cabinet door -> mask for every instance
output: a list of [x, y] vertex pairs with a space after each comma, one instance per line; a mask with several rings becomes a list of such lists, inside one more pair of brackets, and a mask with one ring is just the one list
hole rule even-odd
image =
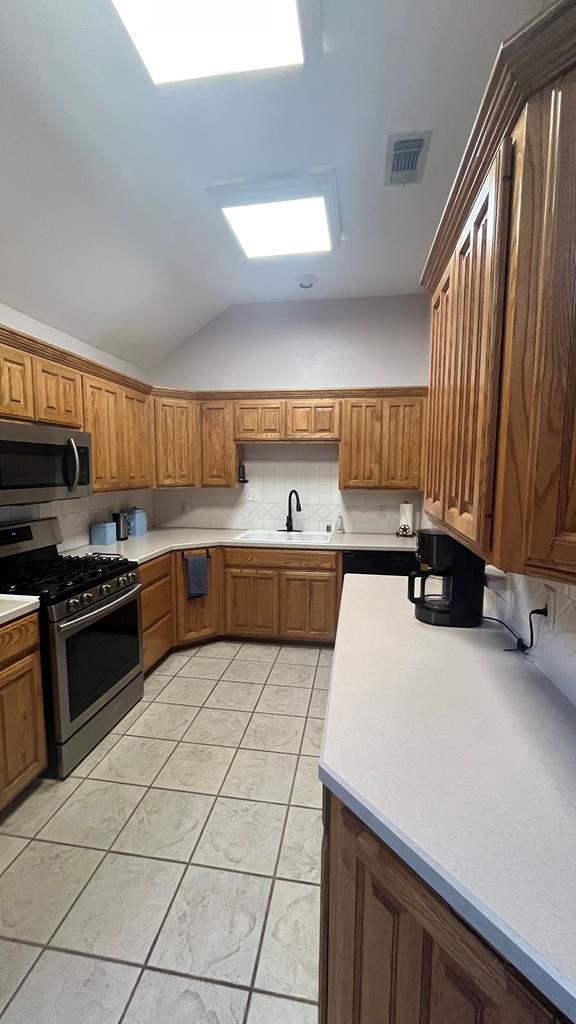
[[540, 297], [536, 335], [536, 364], [531, 406], [532, 459], [528, 481], [528, 500], [526, 562], [531, 572], [567, 574], [573, 579], [576, 568], [576, 185], [574, 170], [576, 154], [576, 80], [573, 74], [552, 90], [546, 191], [539, 289]]
[[484, 551], [490, 548], [502, 332], [505, 288], [505, 266], [511, 169], [511, 146], [508, 138], [503, 144], [481, 189], [456, 249], [452, 333], [447, 369], [447, 411], [448, 457], [444, 482], [445, 496], [444, 520], [446, 524]]
[[287, 405], [287, 438], [294, 440], [338, 440], [340, 436], [340, 399], [311, 399], [309, 400], [288, 400]]
[[335, 637], [337, 621], [337, 596], [338, 584], [336, 574], [330, 573], [315, 573], [296, 570], [292, 572], [282, 571], [280, 575], [280, 635], [289, 638], [303, 638], [330, 641]]
[[427, 404], [426, 455], [424, 501], [425, 511], [436, 518], [443, 519], [445, 505], [444, 494], [444, 480], [446, 468], [448, 440], [448, 387], [447, 374], [449, 353], [452, 343], [452, 299], [454, 287], [454, 259], [452, 261], [432, 300], [431, 321], [431, 338], [429, 390]]
[[5, 806], [46, 768], [46, 743], [39, 653], [35, 652], [17, 661], [0, 672], [0, 810]]
[[380, 485], [384, 487], [403, 489], [419, 489], [421, 485], [421, 463], [422, 455], [424, 398], [382, 399], [382, 467]]
[[123, 402], [122, 389], [114, 384], [102, 379], [84, 376], [83, 381], [85, 428], [92, 436], [92, 485], [94, 491], [107, 491], [124, 488]]
[[470, 929], [337, 800], [330, 797], [329, 850], [322, 885], [329, 888], [328, 910], [324, 922], [328, 972], [326, 1004], [322, 1009], [321, 1024], [387, 1024], [391, 1021], [414, 1024], [551, 1024], [552, 1019], [546, 1008], [511, 973], [506, 965]]
[[266, 400], [257, 401], [253, 400], [239, 401], [234, 401], [234, 427], [235, 439], [240, 441], [281, 440], [285, 438], [286, 430], [286, 405], [284, 401]]
[[232, 401], [212, 401], [200, 403], [201, 457], [201, 474], [200, 487], [234, 487], [237, 483], [236, 450], [234, 441], [233, 406]]
[[34, 379], [35, 418], [40, 421], [65, 425], [80, 429], [83, 425], [82, 390], [81, 374], [60, 364], [37, 358], [33, 362]]
[[264, 637], [277, 636], [279, 631], [279, 575], [277, 571], [226, 568], [225, 573], [226, 607], [226, 633], [232, 635], [244, 635]]
[[[197, 640], [220, 634], [221, 628], [222, 582], [222, 550], [218, 548], [211, 549], [201, 548], [174, 553], [175, 564], [178, 638], [179, 643]], [[189, 598], [185, 556], [204, 555], [207, 551], [209, 558], [209, 594], [202, 598]]]
[[197, 450], [197, 414], [196, 403], [191, 401], [160, 398], [155, 398], [156, 460], [156, 482], [158, 487], [171, 486], [196, 486], [198, 481], [197, 469], [198, 465]]
[[382, 399], [348, 399], [343, 401], [343, 421], [339, 460], [339, 489], [354, 488], [379, 488], [381, 478], [382, 446]]
[[124, 415], [125, 485], [129, 488], [144, 488], [152, 486], [154, 481], [153, 467], [154, 457], [152, 438], [152, 401], [148, 396], [137, 391], [124, 390], [123, 396], [124, 408]]
[[0, 416], [13, 417], [23, 419], [34, 419], [33, 383], [32, 357], [25, 353], [0, 344]]

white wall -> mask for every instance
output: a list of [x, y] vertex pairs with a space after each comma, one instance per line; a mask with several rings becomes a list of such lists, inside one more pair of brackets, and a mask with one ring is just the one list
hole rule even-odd
[[312, 388], [426, 385], [428, 381], [428, 299], [425, 295], [233, 305], [152, 370], [154, 382], [166, 386], [199, 389], [245, 389]]
[[148, 380], [147, 373], [140, 367], [127, 362], [91, 345], [31, 317], [0, 302], [0, 324], [28, 334], [37, 339], [75, 353], [80, 356], [93, 360], [134, 378], [142, 380]]

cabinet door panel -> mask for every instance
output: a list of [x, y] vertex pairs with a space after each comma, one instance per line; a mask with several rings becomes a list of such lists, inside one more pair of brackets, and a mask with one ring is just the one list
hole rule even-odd
[[0, 344], [0, 416], [13, 417], [23, 419], [34, 419], [33, 381], [32, 360], [30, 355]]
[[209, 592], [206, 597], [189, 599], [185, 556], [202, 555], [206, 553], [206, 548], [174, 552], [176, 579], [178, 635], [179, 643], [201, 639], [216, 635], [221, 632], [222, 569], [221, 548], [208, 549], [209, 561]]
[[273, 570], [256, 570], [227, 568], [225, 576], [226, 602], [226, 632], [231, 635], [278, 636], [278, 603], [279, 581], [278, 572]]
[[286, 406], [284, 401], [264, 400], [234, 401], [234, 424], [235, 438], [240, 441], [275, 440], [283, 440], [286, 432]]
[[305, 638], [329, 641], [334, 639], [337, 621], [337, 601], [338, 583], [336, 573], [316, 573], [297, 571], [281, 571], [280, 576], [280, 635], [290, 638]]
[[399, 399], [383, 399], [382, 444], [382, 458], [381, 487], [404, 489], [416, 489], [420, 488], [421, 472], [422, 440], [424, 398]]
[[379, 488], [381, 478], [382, 446], [382, 399], [349, 399], [343, 401], [343, 420], [339, 462], [339, 489], [354, 488]]
[[197, 482], [197, 429], [196, 406], [194, 402], [160, 398], [155, 399], [156, 456], [156, 478], [157, 486], [195, 486]]
[[125, 485], [129, 488], [145, 488], [153, 485], [153, 473], [152, 417], [152, 400], [147, 396], [139, 392], [128, 390], [124, 390], [124, 430], [123, 434], [125, 450]]
[[83, 381], [85, 424], [86, 430], [92, 434], [92, 482], [94, 491], [105, 491], [120, 489], [124, 486], [124, 451], [119, 439], [123, 439], [123, 413], [122, 390], [110, 382], [96, 378], [84, 376]]
[[308, 400], [287, 400], [287, 438], [294, 440], [338, 440], [340, 436], [340, 399], [310, 399]]
[[46, 766], [46, 743], [39, 653], [35, 652], [11, 665], [0, 672], [0, 809], [5, 806], [35, 778]]
[[449, 352], [452, 341], [452, 300], [454, 273], [454, 261], [453, 259], [432, 300], [431, 323], [430, 380], [427, 408], [426, 457], [424, 504], [426, 512], [438, 518], [443, 519], [445, 509], [444, 482], [447, 458], [448, 434], [448, 411], [447, 407], [448, 389], [447, 373]]
[[236, 461], [236, 452], [233, 433], [233, 403], [229, 401], [215, 401], [200, 403], [201, 455], [201, 475], [200, 486], [205, 487], [225, 487], [230, 488], [236, 485], [237, 480]]
[[34, 360], [34, 376], [35, 416], [37, 420], [79, 428], [83, 426], [82, 391], [82, 383], [81, 374], [60, 364], [39, 358]]

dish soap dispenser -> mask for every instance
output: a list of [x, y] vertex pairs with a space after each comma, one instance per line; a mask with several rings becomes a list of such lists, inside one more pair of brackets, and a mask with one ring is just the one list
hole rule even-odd
[[335, 528], [335, 532], [339, 534], [344, 534], [345, 532], [344, 524], [342, 515], [340, 514], [336, 517]]

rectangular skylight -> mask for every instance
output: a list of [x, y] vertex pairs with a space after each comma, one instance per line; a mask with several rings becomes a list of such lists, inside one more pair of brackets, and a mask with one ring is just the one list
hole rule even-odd
[[295, 254], [327, 252], [332, 248], [325, 200], [323, 196], [312, 197], [223, 208], [223, 212], [246, 254], [250, 258], [279, 256]]
[[264, 69], [304, 64], [297, 5], [297, 0], [112, 0], [154, 83], [158, 84]]

